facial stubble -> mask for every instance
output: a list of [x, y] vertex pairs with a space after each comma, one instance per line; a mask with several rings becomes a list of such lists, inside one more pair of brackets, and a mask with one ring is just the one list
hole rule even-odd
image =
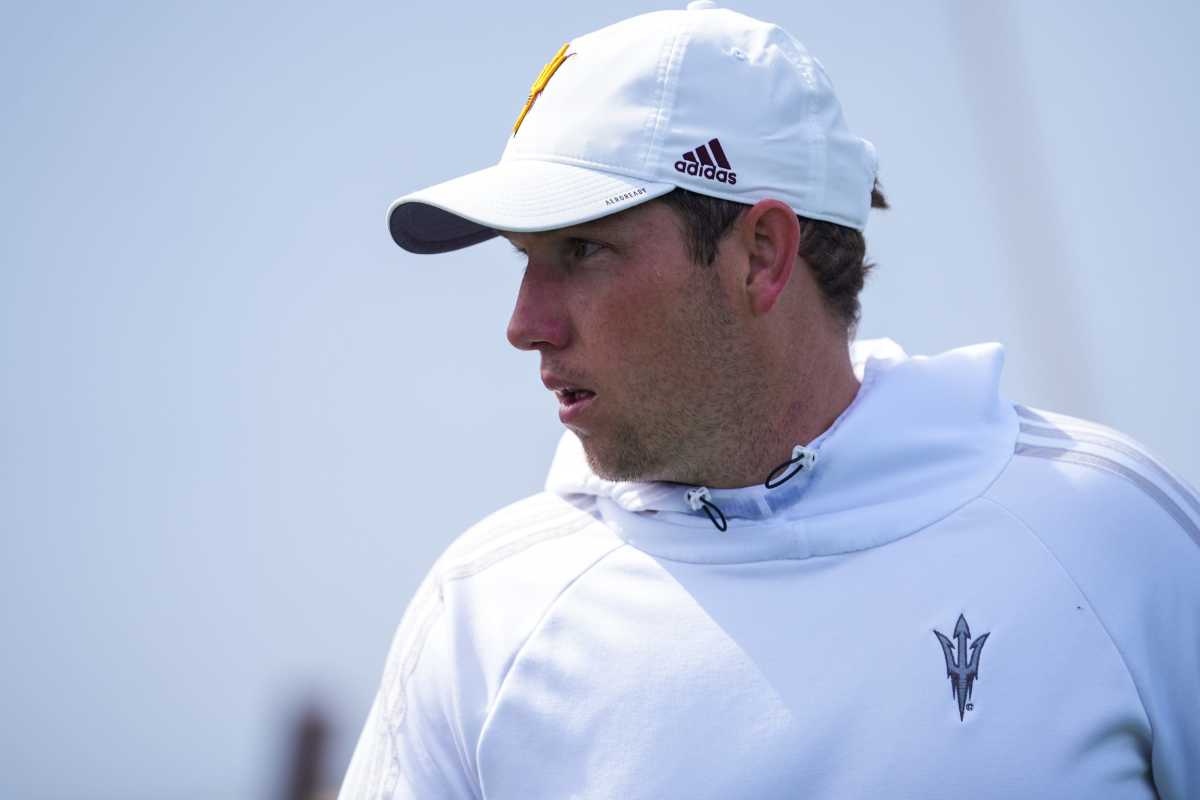
[[662, 332], [664, 348], [658, 349], [648, 364], [630, 375], [626, 400], [615, 413], [612, 427], [602, 438], [582, 437], [589, 466], [599, 477], [619, 481], [667, 481], [691, 484], [705, 483], [711, 475], [722, 474], [721, 461], [742, 456], [739, 451], [752, 445], [738, 432], [744, 429], [747, 393], [759, 391], [752, 362], [739, 334], [736, 316], [716, 274], [719, 263], [709, 266], [696, 266], [678, 316]]

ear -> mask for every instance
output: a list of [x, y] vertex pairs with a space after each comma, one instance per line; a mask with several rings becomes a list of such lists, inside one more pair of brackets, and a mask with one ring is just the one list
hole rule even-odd
[[783, 202], [775, 199], [763, 199], [744, 213], [739, 226], [748, 257], [748, 267], [745, 286], [748, 304], [754, 314], [761, 315], [771, 311], [790, 280], [797, 258], [800, 236], [800, 224], [794, 211]]

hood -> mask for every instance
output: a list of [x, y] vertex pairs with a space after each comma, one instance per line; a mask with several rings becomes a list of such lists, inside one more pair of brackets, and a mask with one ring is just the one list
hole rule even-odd
[[710, 490], [711, 499], [729, 521], [727, 531], [717, 530], [704, 513], [692, 509], [685, 494], [694, 486], [663, 482], [613, 482], [597, 477], [588, 467], [580, 440], [568, 430], [560, 441], [545, 488], [578, 505], [595, 503], [593, 512], [629, 543], [656, 556], [691, 562], [734, 562], [827, 555], [874, 547], [908, 535], [944, 517], [982, 493], [1011, 459], [1019, 424], [1011, 403], [1000, 397], [999, 386], [1004, 357], [1003, 345], [987, 343], [953, 349], [936, 356], [909, 356], [890, 338], [853, 342], [849, 353], [861, 386], [852, 402], [826, 431], [805, 446], [817, 452], [817, 463], [773, 490], [761, 484], [743, 488]]

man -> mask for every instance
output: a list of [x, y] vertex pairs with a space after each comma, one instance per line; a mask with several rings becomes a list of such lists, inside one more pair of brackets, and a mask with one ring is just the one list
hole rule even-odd
[[853, 336], [865, 265], [862, 233], [871, 206], [883, 207], [872, 146], [849, 133], [824, 71], [793, 38], [778, 28], [703, 2], [623, 21], [565, 44], [537, 77], [499, 165], [399, 199], [390, 212], [391, 235], [408, 251], [441, 253], [503, 234], [528, 260], [507, 336], [514, 346], [539, 353], [543, 382], [558, 395], [565, 432], [543, 492], [498, 512], [465, 533], [440, 557], [407, 609], [342, 790], [342, 798], [502, 798], [1199, 797], [1200, 776], [1200, 500], [1126, 436], [1093, 423], [1010, 404], [997, 393], [1004, 351], [992, 343], [912, 359], [887, 339], [846, 345]]

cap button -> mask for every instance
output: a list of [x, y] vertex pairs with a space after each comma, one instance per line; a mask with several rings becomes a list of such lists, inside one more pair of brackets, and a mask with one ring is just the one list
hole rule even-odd
[[686, 7], [688, 11], [694, 11], [709, 10], [717, 8], [717, 4], [711, 0], [692, 0]]

